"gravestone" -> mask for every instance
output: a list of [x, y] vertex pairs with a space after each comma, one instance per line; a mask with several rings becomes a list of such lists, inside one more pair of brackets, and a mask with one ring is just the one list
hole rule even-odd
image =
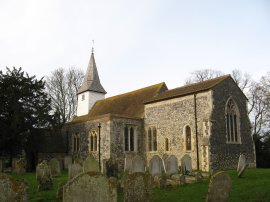
[[185, 174], [191, 174], [192, 172], [192, 164], [191, 157], [189, 155], [185, 154], [181, 159], [181, 165], [182, 173]]
[[17, 160], [14, 162], [14, 172], [18, 174], [22, 174], [26, 172], [26, 160], [22, 158]]
[[44, 160], [39, 164], [38, 165], [36, 169], [36, 178], [38, 182], [38, 191], [47, 190], [53, 189], [52, 188], [53, 186], [52, 182], [51, 171], [49, 166], [46, 160]]
[[126, 156], [125, 159], [124, 171], [129, 172], [133, 171], [132, 170], [132, 157], [128, 156]]
[[156, 176], [156, 175], [160, 176], [162, 173], [162, 171], [164, 171], [162, 159], [158, 156], [156, 155], [154, 156], [153, 156], [149, 163], [149, 171], [152, 176]]
[[174, 175], [172, 174], [177, 174], [178, 172], [178, 162], [177, 158], [173, 155], [170, 156], [165, 160], [166, 164], [166, 175], [169, 176]]
[[15, 178], [12, 177], [3, 173], [0, 173], [0, 201], [3, 202], [13, 202], [17, 201], [22, 202], [26, 202], [27, 200], [27, 198], [26, 187], [24, 183], [16, 181]]
[[227, 202], [229, 199], [229, 195], [231, 187], [231, 179], [229, 175], [227, 173], [223, 172], [219, 172], [215, 174], [214, 174], [211, 179], [209, 185], [207, 197], [206, 202]]
[[246, 158], [244, 154], [240, 154], [237, 168], [237, 172], [239, 172], [243, 166], [244, 167], [246, 164]]
[[68, 166], [72, 164], [72, 158], [69, 156], [65, 156], [64, 159], [64, 169], [68, 169], [70, 167]]
[[111, 158], [105, 161], [105, 169], [103, 169], [103, 173], [105, 173], [107, 177], [118, 177], [118, 165], [115, 159], [113, 158]]
[[98, 162], [92, 157], [90, 156], [88, 157], [87, 157], [85, 161], [83, 163], [83, 172], [99, 172], [99, 166]]
[[81, 173], [82, 173], [83, 169], [81, 165], [77, 163], [73, 163], [75, 164], [71, 164], [68, 169], [68, 174], [69, 180], [73, 178], [77, 175]]
[[51, 175], [54, 177], [59, 176], [61, 175], [61, 171], [60, 164], [59, 160], [55, 158], [52, 158], [49, 162], [49, 166], [51, 170]]
[[145, 162], [143, 158], [141, 156], [137, 155], [133, 158], [132, 163], [132, 172], [145, 172]]
[[117, 185], [112, 182], [106, 177], [97, 172], [88, 172], [86, 173], [82, 173], [71, 180], [63, 187], [63, 202], [113, 202], [117, 202], [117, 191], [116, 189]]
[[138, 172], [136, 173], [129, 174], [127, 178], [124, 183], [124, 202], [148, 202], [153, 201], [152, 196], [152, 179], [151, 174]]
[[242, 177], [242, 176], [244, 172], [248, 166], [248, 164], [244, 164], [246, 165], [242, 167], [241, 168], [238, 173], [238, 176], [239, 178]]

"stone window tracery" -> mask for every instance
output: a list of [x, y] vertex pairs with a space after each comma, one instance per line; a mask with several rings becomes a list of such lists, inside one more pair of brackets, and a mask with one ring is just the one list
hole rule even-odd
[[75, 153], [79, 152], [80, 142], [80, 136], [77, 132], [76, 134], [73, 134], [72, 137], [72, 151]]
[[137, 138], [135, 132], [136, 131], [134, 126], [126, 126], [124, 129], [124, 150], [127, 151], [137, 151], [137, 147], [136, 142]]
[[148, 130], [148, 151], [157, 151], [157, 131], [155, 127], [149, 127]]
[[98, 135], [97, 130], [91, 130], [89, 133], [89, 147], [90, 151], [97, 151], [97, 139]]
[[240, 143], [239, 132], [239, 114], [237, 106], [235, 102], [230, 98], [227, 103], [226, 108], [226, 124], [227, 138], [227, 142], [230, 143]]

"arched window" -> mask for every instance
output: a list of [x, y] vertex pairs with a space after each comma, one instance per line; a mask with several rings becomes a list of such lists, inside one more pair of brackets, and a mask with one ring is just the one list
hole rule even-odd
[[98, 138], [97, 130], [91, 130], [89, 133], [89, 147], [90, 151], [97, 151], [97, 136]]
[[136, 137], [135, 130], [133, 126], [126, 126], [124, 130], [124, 150], [127, 151], [137, 151], [136, 148], [137, 150], [137, 145], [135, 144], [136, 142]]
[[169, 142], [168, 138], [165, 138], [165, 151], [169, 151]]
[[229, 99], [226, 106], [226, 119], [227, 137], [227, 142], [232, 143], [237, 143], [240, 141], [239, 134], [239, 114], [237, 106], [235, 102], [231, 99]]
[[153, 129], [153, 150], [156, 151], [157, 151], [157, 132], [155, 126]]
[[74, 134], [72, 136], [72, 151], [76, 153], [79, 152], [80, 142], [80, 137], [78, 133]]
[[189, 150], [187, 151], [191, 150], [191, 130], [189, 126], [186, 126], [185, 130], [186, 140], [186, 150]]
[[150, 127], [148, 130], [148, 150], [151, 151], [152, 151], [152, 131]]
[[124, 142], [125, 151], [129, 151], [129, 139], [128, 135], [129, 137], [128, 127], [125, 127], [124, 132], [124, 140], [125, 144]]
[[148, 151], [157, 151], [157, 131], [155, 127], [151, 128], [150, 126], [148, 129], [148, 135], [147, 133], [148, 139]]

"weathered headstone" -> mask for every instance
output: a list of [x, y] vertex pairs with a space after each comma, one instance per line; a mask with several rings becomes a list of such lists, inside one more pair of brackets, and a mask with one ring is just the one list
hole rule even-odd
[[145, 172], [145, 162], [143, 158], [141, 156], [137, 155], [133, 158], [132, 163], [132, 172]]
[[63, 202], [113, 202], [117, 202], [117, 191], [116, 187], [117, 185], [113, 183], [107, 178], [99, 173], [95, 172], [86, 172], [88, 173], [83, 173], [79, 175], [78, 175], [67, 183], [63, 188]]
[[191, 157], [189, 155], [185, 154], [181, 159], [181, 163], [182, 173], [184, 174], [188, 174], [192, 173], [192, 166]]
[[18, 174], [21, 174], [26, 172], [26, 160], [21, 158], [21, 159], [15, 161], [14, 164], [14, 172]]
[[68, 169], [68, 174], [69, 180], [73, 178], [77, 175], [81, 173], [82, 173], [83, 169], [81, 165], [77, 163], [73, 163], [75, 164], [71, 164]]
[[113, 158], [111, 158], [106, 161], [105, 162], [105, 169], [103, 169], [103, 173], [105, 173], [107, 177], [118, 177], [118, 165], [115, 159]]
[[173, 155], [170, 156], [165, 160], [166, 164], [166, 175], [169, 176], [175, 174], [179, 173], [178, 172], [178, 162], [177, 158]]
[[46, 160], [45, 160], [38, 164], [38, 165], [36, 169], [36, 178], [38, 182], [38, 191], [47, 190], [53, 189], [52, 188], [53, 184], [52, 183], [51, 171], [49, 166]]
[[132, 170], [132, 157], [128, 156], [126, 156], [125, 159], [124, 171], [129, 172], [133, 171]]
[[129, 175], [128, 176], [124, 183], [124, 202], [148, 202], [153, 201], [152, 196], [152, 179], [151, 174], [138, 172], [139, 173], [133, 173]]
[[69, 156], [65, 156], [64, 159], [64, 169], [68, 169], [69, 165], [73, 164], [72, 163], [72, 158]]
[[237, 172], [239, 172], [243, 166], [244, 167], [246, 164], [246, 158], [244, 154], [240, 154], [237, 168]]
[[99, 166], [98, 162], [92, 157], [90, 156], [88, 157], [87, 157], [85, 161], [83, 163], [83, 172], [99, 172]]
[[61, 171], [60, 164], [59, 160], [55, 158], [52, 158], [49, 162], [49, 166], [51, 170], [51, 174], [53, 177], [61, 175]]
[[163, 170], [164, 170], [162, 160], [159, 156], [155, 155], [156, 156], [153, 156], [149, 163], [149, 171], [152, 176], [156, 176], [156, 175], [160, 176], [161, 175]]
[[16, 181], [13, 177], [10, 176], [3, 173], [0, 173], [0, 201], [3, 202], [14, 202], [12, 201], [26, 202], [27, 200], [27, 198], [26, 187], [24, 183]]
[[227, 202], [229, 198], [229, 195], [231, 187], [231, 179], [229, 175], [227, 173], [223, 172], [219, 172], [215, 174], [214, 174], [211, 179], [209, 185], [207, 197], [206, 202]]
[[244, 172], [248, 166], [248, 164], [244, 164], [246, 165], [242, 167], [241, 168], [238, 173], [238, 176], [239, 178], [242, 177], [242, 176]]

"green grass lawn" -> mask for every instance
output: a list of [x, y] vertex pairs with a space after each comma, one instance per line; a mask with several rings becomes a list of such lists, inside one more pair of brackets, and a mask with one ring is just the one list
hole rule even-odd
[[[230, 195], [230, 201], [233, 202], [245, 201], [246, 202], [266, 202], [270, 201], [270, 169], [247, 169], [242, 178], [237, 178], [237, 173], [233, 170], [227, 171], [232, 179], [232, 189]], [[208, 181], [203, 181], [203, 182], [187, 185], [175, 188], [165, 189], [162, 190], [158, 189], [154, 189], [153, 194], [154, 201], [161, 202], [185, 202], [183, 201], [192, 202], [204, 202], [207, 194], [208, 185]], [[29, 201], [56, 201], [56, 194], [58, 186], [63, 182], [67, 182], [67, 172], [63, 172], [61, 176], [53, 178], [53, 190], [47, 191], [37, 192], [37, 183], [35, 177], [35, 173], [27, 173], [23, 175], [18, 175], [12, 174], [15, 178], [25, 181], [28, 186], [28, 197]], [[123, 193], [118, 193], [118, 202], [123, 201]]]

